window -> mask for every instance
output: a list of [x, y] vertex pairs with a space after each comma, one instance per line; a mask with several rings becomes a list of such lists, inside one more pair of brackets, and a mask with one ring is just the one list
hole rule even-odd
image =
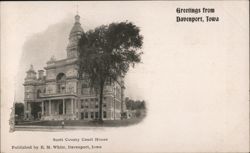
[[103, 117], [106, 118], [107, 116], [107, 114], [105, 110], [103, 113]]
[[82, 99], [81, 102], [81, 108], [84, 108], [84, 103]]
[[99, 112], [95, 112], [95, 118], [97, 119], [99, 114], [97, 113]]
[[94, 98], [89, 99], [92, 101], [94, 101]]
[[95, 108], [98, 108], [98, 104], [97, 105], [96, 103]]
[[83, 83], [82, 86], [82, 88], [88, 88], [88, 84], [87, 83]]
[[94, 116], [94, 112], [91, 112], [91, 117], [93, 120]]
[[85, 99], [85, 102], [88, 102], [88, 99]]
[[105, 104], [104, 102], [103, 107], [106, 107], [106, 103]]
[[40, 98], [41, 90], [37, 90], [37, 98]]
[[105, 81], [106, 85], [111, 85], [112, 81], [110, 77], [109, 79], [107, 79], [106, 83]]
[[98, 98], [95, 98], [95, 101], [98, 101]]
[[49, 94], [52, 93], [53, 89], [50, 87], [48, 87], [48, 92]]
[[87, 83], [83, 83], [81, 87], [81, 94], [87, 93], [86, 92], [86, 88], [88, 88], [88, 84]]
[[85, 108], [88, 108], [88, 104], [89, 103], [85, 102]]
[[88, 112], [85, 112], [85, 118], [88, 118]]
[[57, 93], [65, 93], [66, 79], [66, 75], [63, 73], [59, 73], [56, 78], [57, 88]]
[[84, 113], [81, 113], [81, 119], [84, 119]]
[[30, 98], [30, 96], [28, 92], [26, 96], [28, 97], [26, 98]]
[[[73, 91], [74, 89], [73, 85], [72, 87], [71, 85], [69, 88], [70, 91]], [[65, 86], [63, 86], [61, 88], [63, 92], [65, 90]]]

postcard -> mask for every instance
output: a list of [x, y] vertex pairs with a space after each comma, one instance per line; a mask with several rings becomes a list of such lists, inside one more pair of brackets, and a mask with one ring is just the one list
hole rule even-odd
[[114, 152], [249, 152], [249, 1], [64, 1], [36, 1], [8, 2], [0, 2], [1, 10], [1, 146], [1, 153], [23, 153]]

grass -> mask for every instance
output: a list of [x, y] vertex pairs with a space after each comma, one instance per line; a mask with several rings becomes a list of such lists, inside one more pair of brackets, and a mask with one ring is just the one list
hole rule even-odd
[[[98, 121], [93, 121], [75, 120], [64, 120], [64, 126], [89, 126], [94, 127], [92, 126], [101, 127], [115, 127], [128, 126], [137, 124], [142, 121], [144, 117], [139, 117], [141, 118], [136, 118], [120, 120], [104, 120], [103, 123], [99, 123]], [[38, 121], [32, 122], [33, 121], [29, 122], [20, 122], [16, 125], [34, 126], [61, 126], [62, 121]]]

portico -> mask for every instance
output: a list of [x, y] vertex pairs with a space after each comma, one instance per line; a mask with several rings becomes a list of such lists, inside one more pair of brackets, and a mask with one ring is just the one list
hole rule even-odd
[[75, 98], [64, 97], [62, 98], [48, 98], [42, 101], [42, 111], [41, 109], [42, 115], [42, 120], [68, 120], [72, 120], [76, 119], [77, 105], [77, 99]]

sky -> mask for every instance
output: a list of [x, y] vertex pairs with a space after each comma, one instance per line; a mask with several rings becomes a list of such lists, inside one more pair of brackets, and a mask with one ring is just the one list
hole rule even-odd
[[[146, 100], [147, 110], [147, 116], [142, 124], [133, 127], [81, 133], [83, 131], [76, 131], [64, 132], [63, 136], [75, 136], [82, 134], [89, 136], [102, 136], [110, 138], [110, 143], [105, 144], [103, 151], [109, 152], [109, 148], [116, 149], [123, 148], [124, 152], [136, 151], [159, 152], [167, 151], [174, 152], [211, 152], [215, 151], [232, 152], [249, 152], [249, 87], [249, 55], [249, 32], [249, 6], [247, 1], [238, 2], [234, 1], [185, 1], [160, 1], [154, 2], [150, 1], [102, 2], [67, 2], [1, 2], [1, 106], [3, 127], [2, 131], [8, 131], [8, 118], [14, 97], [18, 101], [23, 101], [23, 79], [30, 64], [33, 64], [36, 70], [43, 68], [53, 54], [58, 59], [65, 58], [69, 32], [73, 24], [76, 11], [76, 5], [78, 4], [82, 27], [86, 31], [100, 25], [127, 20], [132, 22], [140, 28], [144, 39], [142, 62], [128, 72], [126, 79], [126, 95], [134, 99]], [[220, 17], [220, 22], [210, 23], [176, 23], [176, 11], [177, 7], [190, 8], [199, 8], [206, 7], [215, 9], [215, 13], [210, 15]], [[47, 133], [37, 132], [36, 134], [40, 139], [34, 143], [28, 132], [12, 134], [4, 132], [6, 139], [3, 146], [7, 149], [15, 142], [19, 144], [29, 144], [50, 143], [50, 138], [60, 137], [62, 133]], [[24, 142], [22, 137], [26, 137]]]
[[[69, 33], [74, 23], [74, 16], [76, 15], [77, 7], [76, 8], [77, 3], [69, 5], [59, 5], [59, 7], [63, 7], [67, 6], [63, 12], [54, 11], [56, 10], [52, 7], [48, 7], [45, 11], [43, 6], [39, 4], [34, 5], [31, 3], [32, 7], [27, 8], [27, 5], [22, 6], [18, 6], [17, 12], [9, 13], [17, 15], [16, 18], [18, 18], [18, 23], [23, 23], [21, 25], [17, 25], [20, 30], [15, 29], [15, 31], [20, 38], [22, 37], [20, 44], [17, 53], [20, 54], [20, 59], [18, 65], [18, 72], [16, 75], [17, 82], [16, 80], [15, 100], [19, 102], [23, 102], [24, 92], [23, 82], [26, 75], [26, 72], [29, 68], [32, 63], [36, 71], [45, 67], [47, 62], [51, 56], [55, 56], [57, 59], [61, 59], [66, 58], [66, 48], [68, 41]], [[120, 14], [114, 15], [111, 19], [112, 10], [105, 9], [102, 7], [106, 13], [107, 17], [101, 19], [100, 21], [100, 17], [106, 14], [102, 11], [100, 15], [95, 14], [90, 8], [95, 6], [92, 5], [81, 7], [83, 5], [79, 5], [78, 8], [79, 15], [81, 16], [81, 22], [85, 32], [103, 24], [128, 20], [134, 22], [141, 22], [134, 18], [131, 18], [131, 14], [122, 18], [121, 17], [124, 11], [120, 11]], [[143, 63], [142, 63], [129, 72], [126, 78], [126, 96], [134, 99], [143, 100], [143, 96], [140, 92], [140, 85], [136, 83], [142, 77], [144, 69]], [[144, 54], [141, 61], [144, 62]], [[88, 9], [83, 8], [88, 6]], [[53, 14], [53, 17], [48, 15]], [[20, 26], [23, 28], [21, 30]], [[140, 33], [143, 35], [143, 32]]]

